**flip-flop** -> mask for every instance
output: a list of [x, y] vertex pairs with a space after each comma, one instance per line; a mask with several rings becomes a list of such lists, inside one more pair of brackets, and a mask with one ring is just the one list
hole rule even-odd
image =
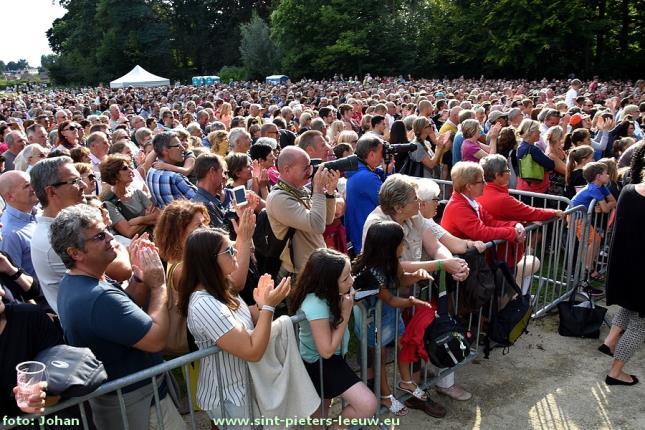
[[[417, 384], [413, 381], [400, 381], [398, 385], [398, 389], [405, 392], [410, 394], [416, 398], [420, 400], [425, 401], [429, 398], [426, 392], [419, 388]], [[401, 386], [401, 384], [410, 384], [415, 386], [415, 389], [413, 390], [408, 389]]]

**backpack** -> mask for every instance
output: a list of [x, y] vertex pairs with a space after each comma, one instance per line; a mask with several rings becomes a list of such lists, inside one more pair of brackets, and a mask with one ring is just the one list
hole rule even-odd
[[424, 336], [424, 345], [432, 363], [439, 368], [450, 368], [455, 366], [465, 360], [470, 354], [470, 346], [473, 340], [473, 336], [471, 332], [464, 329], [462, 325], [450, 315], [448, 308], [448, 304], [446, 292], [445, 270], [440, 269], [440, 277], [438, 307], [436, 318], [426, 329]]
[[253, 237], [253, 241], [255, 248], [255, 254], [258, 261], [258, 273], [268, 273], [275, 277], [280, 268], [281, 263], [280, 256], [289, 242], [290, 257], [293, 262], [294, 257], [293, 254], [293, 247], [291, 241], [296, 230], [291, 226], [283, 239], [278, 239], [275, 235], [271, 227], [266, 208], [264, 208], [256, 215], [256, 225]]
[[[496, 347], [508, 348], [513, 345], [522, 334], [527, 332], [527, 327], [531, 319], [533, 311], [530, 292], [523, 296], [521, 290], [517, 285], [506, 262], [495, 262], [493, 265], [495, 272], [495, 283], [496, 289], [493, 302], [492, 313], [486, 336], [484, 350], [485, 358], [489, 358], [490, 351]], [[502, 294], [503, 290], [509, 288], [517, 294], [513, 299], [508, 302], [505, 307], [499, 310], [499, 298]], [[491, 348], [491, 343], [495, 344]]]
[[468, 252], [459, 256], [466, 261], [470, 270], [469, 276], [465, 280], [461, 282], [461, 286], [459, 289], [459, 315], [464, 315], [479, 311], [480, 307], [488, 303], [494, 294], [495, 288], [494, 276], [484, 254], [473, 252]]

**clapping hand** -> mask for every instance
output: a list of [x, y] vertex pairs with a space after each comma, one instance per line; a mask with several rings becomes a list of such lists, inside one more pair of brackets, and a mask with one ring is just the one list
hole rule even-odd
[[255, 229], [255, 225], [256, 217], [254, 213], [252, 208], [248, 207], [241, 211], [241, 215], [239, 218], [239, 223], [234, 219], [231, 220], [234, 230], [236, 233], [238, 240], [242, 241], [246, 241], [251, 240]]
[[260, 277], [257, 287], [253, 291], [253, 296], [259, 308], [266, 305], [274, 307], [283, 301], [287, 297], [290, 292], [291, 278], [289, 277], [283, 278], [277, 287], [274, 286], [274, 282], [269, 274], [265, 274]]

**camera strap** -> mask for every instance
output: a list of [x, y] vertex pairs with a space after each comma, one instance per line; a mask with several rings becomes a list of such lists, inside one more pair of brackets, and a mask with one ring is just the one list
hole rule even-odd
[[303, 194], [295, 189], [285, 182], [279, 179], [276, 187], [285, 192], [296, 199], [304, 206], [309, 210], [311, 209], [310, 200], [311, 197], [308, 195], [304, 196], [304, 197], [299, 194]]

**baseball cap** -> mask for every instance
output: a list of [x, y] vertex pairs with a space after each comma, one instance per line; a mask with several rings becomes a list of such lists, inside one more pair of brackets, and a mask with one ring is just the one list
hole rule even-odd
[[575, 113], [575, 114], [571, 116], [569, 123], [569, 124], [573, 126], [577, 126], [579, 124], [585, 119], [589, 118], [589, 115], [587, 115], [579, 113]]
[[496, 122], [499, 118], [508, 118], [508, 114], [504, 112], [500, 111], [492, 111], [489, 115], [489, 122], [492, 124]]

